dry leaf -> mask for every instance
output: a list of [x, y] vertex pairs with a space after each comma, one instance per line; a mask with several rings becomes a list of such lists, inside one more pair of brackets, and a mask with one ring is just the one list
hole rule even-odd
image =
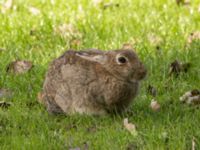
[[161, 37], [155, 34], [151, 33], [152, 34], [148, 34], [148, 39], [150, 43], [154, 46], [157, 46], [161, 44], [163, 40], [162, 39]]
[[192, 65], [189, 63], [182, 63], [177, 60], [173, 61], [170, 65], [169, 72], [170, 77], [173, 73], [176, 77], [182, 72], [185, 72], [186, 73], [190, 67]]
[[37, 32], [37, 30], [33, 28], [33, 29], [30, 30], [29, 35], [31, 36], [35, 36]]
[[189, 68], [191, 67], [191, 63], [183, 63], [181, 64], [182, 68], [181, 67], [182, 70], [180, 71], [186, 72], [184, 73], [188, 72]]
[[122, 47], [122, 49], [133, 49], [133, 48], [132, 44], [128, 43], [124, 43]]
[[190, 0], [185, 0], [184, 4], [187, 5], [191, 4], [190, 3]]
[[107, 3], [103, 5], [103, 9], [111, 8], [115, 7], [119, 7], [120, 6], [119, 3], [115, 3], [109, 2], [111, 3]]
[[88, 150], [89, 149], [89, 145], [88, 142], [84, 142], [82, 148], [82, 150]]
[[156, 100], [152, 99], [150, 106], [153, 111], [159, 111], [160, 109], [160, 105]]
[[6, 109], [12, 105], [12, 103], [10, 102], [0, 101], [0, 106], [1, 108], [5, 108]]
[[7, 10], [11, 9], [13, 4], [13, 0], [7, 0], [3, 5], [1, 12], [4, 14], [5, 14]]
[[196, 89], [195, 89], [191, 91], [188, 91], [179, 98], [181, 102], [183, 102], [189, 104], [197, 105], [200, 104], [200, 91]]
[[190, 0], [176, 0], [177, 5], [189, 5], [190, 4]]
[[37, 105], [38, 105], [37, 101], [32, 101], [34, 102], [27, 102], [26, 105], [27, 107], [32, 108]]
[[29, 12], [34, 15], [39, 15], [41, 13], [39, 9], [31, 6], [31, 7], [28, 8]]
[[44, 98], [43, 100], [44, 96], [43, 92], [39, 92], [37, 95], [37, 99], [39, 103], [44, 104]]
[[14, 0], [7, 0], [3, 5], [4, 8], [9, 9], [12, 7], [13, 1]]
[[188, 98], [192, 96], [191, 91], [189, 91], [187, 92], [179, 98], [181, 102], [186, 102]]
[[198, 7], [198, 11], [200, 14], [200, 4]]
[[136, 44], [141, 42], [140, 39], [131, 37], [127, 42], [123, 43], [122, 48], [123, 49], [134, 49], [134, 48]]
[[19, 60], [17, 61], [12, 62], [8, 65], [7, 70], [7, 72], [15, 73], [16, 74], [20, 74], [25, 73], [30, 70], [33, 66], [32, 62], [23, 60]]
[[94, 125], [92, 126], [88, 128], [87, 127], [87, 132], [91, 133], [95, 133], [97, 131], [97, 127]]
[[0, 52], [3, 51], [7, 50], [4, 48], [0, 48]]
[[73, 47], [71, 48], [76, 47], [77, 47], [81, 45], [81, 40], [77, 39], [74, 39], [70, 41], [70, 47]]
[[126, 150], [137, 150], [138, 148], [138, 146], [134, 143], [129, 143], [127, 147], [126, 146]]
[[11, 90], [5, 89], [0, 88], [0, 98], [11, 98], [13, 93], [12, 92]]
[[69, 37], [74, 38], [81, 38], [82, 36], [82, 34], [71, 24], [62, 24], [56, 27], [54, 27], [54, 31], [55, 33], [60, 35], [65, 38], [71, 38]]
[[191, 33], [190, 34], [187, 39], [187, 43], [190, 44], [194, 41], [196, 40], [200, 40], [200, 31], [196, 31]]
[[137, 132], [136, 127], [134, 124], [128, 122], [128, 118], [125, 118], [123, 122], [124, 127], [129, 131], [132, 135], [137, 136]]
[[147, 93], [148, 93], [154, 97], [157, 95], [157, 91], [156, 88], [155, 88], [151, 85], [149, 85], [147, 89]]
[[175, 74], [177, 77], [181, 71], [181, 65], [179, 61], [177, 60], [174, 61], [170, 64], [169, 75]]
[[192, 150], [195, 150], [196, 145], [194, 136], [192, 139]]
[[70, 122], [72, 123], [67, 124], [65, 128], [67, 132], [68, 131], [70, 130], [71, 132], [72, 129], [77, 130], [78, 128], [77, 124], [74, 122]]
[[102, 2], [103, 4], [103, 0], [94, 0], [92, 1], [95, 6], [100, 5]]
[[180, 5], [184, 3], [184, 0], [176, 0], [176, 2], [179, 6]]
[[189, 97], [187, 101], [187, 104], [199, 105], [200, 103], [200, 95], [197, 96]]

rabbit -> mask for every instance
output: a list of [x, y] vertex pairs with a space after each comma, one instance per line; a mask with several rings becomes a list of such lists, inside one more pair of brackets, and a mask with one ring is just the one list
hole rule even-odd
[[146, 77], [147, 71], [142, 63], [139, 59], [134, 50], [130, 49], [121, 49], [115, 50], [105, 51], [93, 49], [79, 51], [71, 50], [66, 51], [63, 55], [56, 59], [51, 63], [45, 78], [44, 85], [43, 83], [42, 100], [43, 103], [46, 107], [48, 112], [55, 114], [62, 113], [67, 114], [72, 114], [76, 113], [92, 115], [101, 115], [110, 113], [115, 112], [119, 113], [125, 111], [138, 93], [139, 86], [139, 82]]

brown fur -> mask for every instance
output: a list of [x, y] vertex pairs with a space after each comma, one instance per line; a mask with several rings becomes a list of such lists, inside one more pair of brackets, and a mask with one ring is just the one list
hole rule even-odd
[[[145, 77], [146, 71], [143, 65], [139, 60], [137, 56], [133, 50], [125, 50], [105, 51], [95, 50], [81, 51], [77, 51], [69, 50], [60, 57], [54, 60], [50, 66], [43, 86], [43, 102], [47, 108], [50, 113], [63, 113], [68, 114], [77, 113], [94, 114], [99, 115], [115, 111], [120, 112], [127, 108], [136, 95], [138, 91], [139, 81]], [[126, 57], [129, 62], [121, 64], [116, 63], [116, 59], [117, 55]]]

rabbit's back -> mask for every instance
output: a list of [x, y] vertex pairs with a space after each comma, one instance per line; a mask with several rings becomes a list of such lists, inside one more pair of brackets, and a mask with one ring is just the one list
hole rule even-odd
[[[103, 101], [103, 99], [96, 91], [100, 92], [99, 87], [99, 77], [101, 73], [104, 73], [103, 68], [96, 63], [92, 63], [87, 61], [88, 60], [83, 60], [76, 56], [77, 52], [73, 51], [68, 51], [60, 57], [54, 60], [50, 66], [44, 83], [43, 90], [44, 94], [46, 98], [48, 110], [51, 112], [64, 111], [65, 113], [72, 112], [70, 113], [77, 112], [88, 112], [93, 110], [85, 110], [85, 108], [91, 108], [95, 106], [86, 106], [89, 105], [97, 105], [95, 109], [98, 109], [99, 106], [94, 101], [94, 95], [97, 101]], [[55, 103], [61, 110], [54, 109]], [[52, 102], [53, 108], [51, 105]]]

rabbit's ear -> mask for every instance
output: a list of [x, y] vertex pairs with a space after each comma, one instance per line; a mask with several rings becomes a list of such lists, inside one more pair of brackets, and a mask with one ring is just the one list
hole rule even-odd
[[105, 55], [99, 54], [93, 54], [91, 55], [87, 53], [76, 53], [76, 56], [81, 57], [81, 58], [89, 61], [96, 62], [101, 64], [105, 64], [107, 60], [107, 57]]

